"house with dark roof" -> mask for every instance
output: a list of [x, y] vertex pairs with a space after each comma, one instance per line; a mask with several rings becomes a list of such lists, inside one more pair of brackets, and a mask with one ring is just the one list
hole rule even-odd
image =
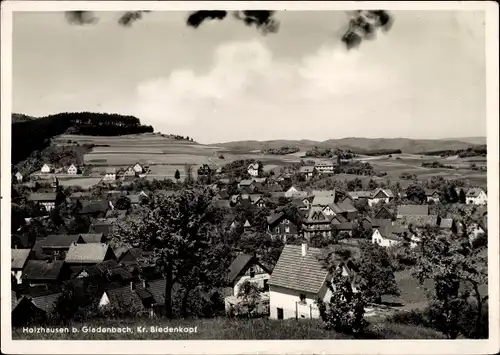
[[63, 281], [68, 280], [72, 273], [71, 269], [61, 260], [28, 260], [22, 274], [22, 284], [30, 286], [34, 286], [42, 284], [47, 285], [57, 285], [62, 283]]
[[33, 203], [38, 206], [43, 206], [47, 212], [50, 212], [56, 205], [60, 200], [61, 202], [61, 195], [55, 192], [35, 192], [37, 193], [32, 193], [29, 195], [27, 200]]
[[11, 294], [11, 314], [12, 326], [18, 327], [31, 324], [40, 322], [45, 319], [45, 312], [40, 309], [34, 305], [29, 296], [25, 296], [12, 291]]
[[[231, 313], [234, 307], [239, 303], [241, 299], [239, 294], [241, 285], [247, 281], [257, 285], [261, 291], [261, 300], [269, 298], [269, 289], [268, 282], [270, 275], [269, 269], [264, 265], [254, 256], [246, 254], [240, 254], [235, 259], [230, 266], [227, 275], [227, 286], [225, 289], [225, 308], [227, 313]], [[258, 307], [260, 312], [262, 312], [261, 307]]]
[[46, 237], [41, 245], [42, 251], [45, 255], [53, 257], [60, 260], [64, 260], [66, 254], [70, 247], [74, 243], [85, 243], [85, 241], [81, 235], [68, 235], [63, 234], [59, 235], [49, 235]]
[[305, 191], [301, 191], [295, 187], [293, 186], [291, 186], [288, 190], [284, 192], [284, 197], [289, 198], [304, 198], [308, 197], [308, 193]]
[[[269, 279], [270, 301], [270, 318], [275, 319], [303, 319], [320, 318], [320, 313], [316, 304], [316, 299], [319, 298], [326, 302], [329, 302], [332, 294], [327, 285], [327, 281], [331, 281], [333, 277], [323, 265], [321, 259], [322, 249], [309, 247], [306, 243], [301, 245], [285, 245]], [[353, 276], [352, 270], [349, 270], [343, 262], [339, 260], [338, 263], [339, 271], [345, 276]]]
[[104, 218], [108, 210], [112, 208], [109, 200], [97, 200], [95, 201], [83, 201], [81, 211], [80, 209], [79, 214], [89, 216], [93, 218]]
[[118, 219], [116, 218], [100, 218], [92, 222], [90, 228], [89, 232], [92, 233], [101, 233], [106, 237], [113, 233], [114, 228], [114, 224], [116, 223]]
[[391, 202], [394, 198], [394, 196], [393, 192], [389, 189], [386, 189], [378, 188], [372, 191], [371, 192], [368, 201], [369, 206], [373, 206], [374, 205], [383, 202], [383, 203], [387, 203]]
[[116, 259], [116, 257], [112, 249], [108, 244], [104, 243], [99, 243], [81, 244], [73, 243], [70, 247], [66, 255], [65, 263], [71, 266], [74, 265], [80, 265], [97, 264], [107, 260]]
[[294, 236], [298, 235], [298, 229], [296, 224], [288, 219], [283, 212], [279, 212], [267, 217], [268, 231], [272, 236], [280, 238], [285, 241], [288, 236]]
[[229, 268], [227, 276], [227, 282], [228, 288], [226, 291], [226, 296], [238, 296], [240, 286], [246, 281], [248, 281], [257, 284], [264, 292], [268, 292], [268, 280], [270, 276], [270, 270], [264, 265], [254, 256], [247, 254], [240, 254], [234, 259]]
[[[165, 303], [165, 296], [166, 279], [158, 279], [150, 281], [142, 280], [138, 282], [131, 281], [128, 285], [106, 289], [100, 298], [99, 304], [99, 308], [104, 309], [108, 307], [117, 307], [130, 309], [134, 313], [138, 315], [148, 315], [152, 317], [160, 314]], [[180, 288], [174, 285], [174, 290]]]
[[22, 284], [22, 279], [21, 279], [23, 271], [25, 267], [29, 257], [31, 253], [31, 249], [11, 249], [11, 273], [16, 279], [18, 284]]
[[388, 219], [392, 220], [394, 217], [393, 213], [385, 206], [383, 206], [375, 213], [374, 218], [375, 219]]
[[151, 257], [153, 254], [152, 252], [143, 250], [142, 248], [130, 248], [123, 253], [122, 253], [118, 260], [120, 264], [127, 266], [135, 266], [139, 268], [139, 269], [143, 269], [154, 265], [151, 264]]
[[456, 232], [457, 230], [457, 226], [454, 219], [452, 218], [442, 218], [440, 219], [439, 228], [442, 230], [453, 232]]
[[404, 216], [410, 216], [414, 215], [419, 216], [424, 216], [429, 215], [429, 206], [427, 205], [399, 205], [397, 208], [397, 218], [401, 218]]

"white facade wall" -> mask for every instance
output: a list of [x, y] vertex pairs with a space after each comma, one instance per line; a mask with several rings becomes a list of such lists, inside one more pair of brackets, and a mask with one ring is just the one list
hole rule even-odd
[[247, 170], [249, 175], [255, 177], [259, 176], [258, 175], [258, 169], [254, 169], [252, 166], [252, 168], [248, 168], [248, 170]]
[[115, 181], [116, 179], [116, 174], [112, 173], [108, 173], [104, 175], [103, 180], [106, 181]]
[[377, 204], [378, 203], [383, 201], [384, 203], [388, 203], [390, 202], [390, 198], [374, 198], [372, 199], [368, 199], [368, 204], [370, 207]]
[[41, 202], [41, 205], [43, 205], [47, 212], [48, 210], [48, 212], [55, 208], [55, 202]]
[[377, 244], [384, 247], [390, 247], [399, 243], [399, 241], [384, 238], [377, 229], [373, 232], [372, 237], [372, 242], [373, 244]]
[[17, 282], [17, 284], [22, 284], [22, 278], [21, 280], [22, 274], [22, 270], [15, 270], [17, 271], [11, 270], [11, 274], [16, 278]]
[[50, 173], [51, 171], [50, 167], [46, 164], [44, 164], [41, 169], [41, 172], [44, 173]]
[[109, 305], [110, 303], [110, 301], [106, 293], [107, 292], [104, 292], [99, 302], [99, 307], [103, 307]]
[[234, 283], [233, 290], [233, 295], [238, 297], [238, 293], [241, 286], [244, 282], [248, 280], [250, 282], [255, 283], [261, 288], [265, 287], [264, 286], [264, 281], [269, 279], [270, 275], [266, 273], [261, 273], [263, 274], [255, 274], [253, 278], [252, 278], [248, 275], [244, 275], [240, 277], [237, 278]]
[[[283, 319], [294, 319], [296, 318], [303, 319], [319, 318], [320, 316], [319, 311], [315, 303], [316, 297], [317, 295], [309, 293], [304, 293], [304, 292], [271, 285], [270, 288], [270, 319], [278, 319], [278, 308], [283, 309]], [[331, 294], [331, 292], [324, 290], [322, 299], [329, 301]], [[305, 304], [300, 304], [300, 294], [305, 294], [306, 296]], [[328, 298], [326, 293], [330, 294]]]
[[487, 195], [483, 192], [482, 192], [476, 197], [466, 197], [466, 204], [485, 205], [487, 202]]

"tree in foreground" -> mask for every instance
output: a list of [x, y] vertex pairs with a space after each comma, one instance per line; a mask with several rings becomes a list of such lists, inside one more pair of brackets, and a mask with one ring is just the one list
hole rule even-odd
[[[470, 221], [470, 217], [466, 217], [464, 222], [465, 226], [461, 235], [440, 234], [436, 229], [427, 228], [420, 236], [421, 244], [419, 248], [415, 275], [422, 285], [426, 279], [432, 280], [434, 284], [430, 308], [430, 322], [450, 339], [455, 339], [461, 334], [467, 337], [478, 338], [487, 337], [485, 327], [483, 310], [487, 303], [488, 295], [482, 295], [480, 290], [482, 285], [487, 284], [487, 243], [476, 245], [470, 242], [467, 225]], [[471, 322], [473, 330], [470, 332]]]
[[[347, 11], [348, 20], [348, 24], [341, 39], [347, 49], [356, 48], [360, 45], [363, 40], [370, 40], [375, 38], [377, 31], [388, 31], [391, 27], [393, 22], [393, 18], [386, 10], [357, 10], [355, 11]], [[254, 27], [262, 33], [265, 34], [278, 32], [280, 25], [279, 21], [276, 17], [276, 11], [260, 10], [243, 10], [230, 12], [223, 10], [202, 10], [191, 12], [186, 19], [186, 25], [197, 30], [204, 23], [210, 21], [220, 21], [228, 18], [229, 13], [247, 26]], [[65, 16], [70, 24], [81, 25], [93, 25], [97, 23], [98, 19], [92, 11], [68, 11]], [[150, 11], [129, 11], [122, 14], [118, 22], [121, 26], [130, 27], [135, 22], [142, 19], [144, 14]]]
[[332, 293], [330, 301], [326, 303], [319, 299], [317, 301], [318, 307], [322, 318], [325, 323], [326, 329], [332, 329], [338, 332], [346, 334], [352, 334], [356, 336], [363, 334], [369, 324], [364, 317], [365, 309], [365, 302], [362, 293], [354, 292], [352, 285], [352, 281], [350, 277], [343, 276], [337, 272], [331, 283], [327, 283]]
[[359, 271], [360, 281], [359, 288], [365, 299], [370, 302], [378, 303], [382, 303], [382, 295], [399, 295], [399, 290], [395, 279], [393, 263], [386, 249], [377, 244], [366, 242], [360, 244], [360, 258], [357, 262]]
[[165, 298], [165, 315], [171, 319], [174, 315], [172, 305], [172, 295], [173, 285], [177, 283], [181, 288], [181, 292], [189, 295], [194, 288], [198, 290], [209, 290], [222, 283], [228, 266], [229, 247], [225, 239], [226, 233], [218, 228], [222, 218], [221, 212], [213, 206], [212, 201], [214, 196], [212, 191], [208, 189], [193, 188], [182, 190], [172, 196], [155, 196], [146, 205], [138, 207], [138, 213], [119, 223], [113, 237], [116, 242], [141, 248], [151, 251], [150, 262], [162, 272], [166, 279]]
[[262, 291], [257, 284], [246, 280], [241, 285], [238, 292], [238, 303], [235, 310], [237, 314], [241, 315], [245, 315], [249, 317], [252, 317], [256, 315], [258, 311], [258, 307], [261, 301], [261, 293]]

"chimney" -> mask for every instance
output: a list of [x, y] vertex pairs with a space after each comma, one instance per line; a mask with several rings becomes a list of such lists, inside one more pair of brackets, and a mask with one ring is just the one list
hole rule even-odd
[[130, 289], [132, 292], [135, 288], [134, 283], [132, 280], [130, 283]]
[[307, 243], [302, 243], [302, 257], [305, 257], [307, 253], [308, 246]]

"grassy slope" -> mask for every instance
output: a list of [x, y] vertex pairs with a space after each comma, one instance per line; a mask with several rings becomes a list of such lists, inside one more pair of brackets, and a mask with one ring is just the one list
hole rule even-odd
[[[352, 339], [352, 336], [345, 335], [325, 330], [319, 320], [290, 320], [282, 321], [263, 319], [238, 320], [221, 318], [215, 319], [178, 320], [173, 321], [163, 320], [151, 320], [147, 319], [141, 320], [127, 319], [121, 320], [105, 319], [83, 324], [75, 323], [70, 325], [80, 329], [84, 325], [95, 327], [124, 327], [128, 326], [132, 328], [132, 333], [85, 333], [81, 332], [72, 334], [30, 334], [22, 333], [22, 329], [18, 328], [13, 330], [13, 339], [32, 340], [36, 339], [59, 340], [145, 340], [190, 340], [194, 339], [213, 340], [292, 339]], [[443, 338], [442, 334], [436, 331], [420, 327], [373, 321], [365, 338], [378, 339], [436, 339]], [[148, 330], [151, 326], [170, 327], [197, 327], [197, 333], [140, 333], [136, 330], [138, 326], [145, 326]]]

